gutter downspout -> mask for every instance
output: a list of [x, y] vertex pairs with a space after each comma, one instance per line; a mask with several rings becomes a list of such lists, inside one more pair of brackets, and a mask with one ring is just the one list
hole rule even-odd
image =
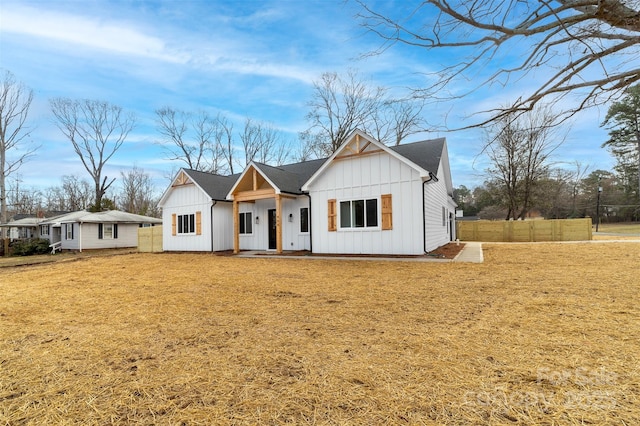
[[211, 252], [214, 252], [214, 222], [213, 211], [214, 207], [217, 203], [217, 201], [213, 199], [212, 198], [212, 202], [210, 210], [210, 221], [211, 227], [210, 231], [211, 237]]
[[306, 193], [307, 194], [303, 193], [303, 195], [307, 196], [309, 200], [308, 217], [309, 234], [310, 240], [310, 252], [313, 253], [312, 238], [312, 219], [311, 198], [310, 194]]
[[423, 186], [422, 197], [423, 204], [422, 205], [422, 214], [423, 218], [422, 222], [423, 228], [423, 250], [425, 254], [428, 253], [426, 247], [427, 243], [426, 230], [426, 212], [425, 214], [426, 201], [425, 190], [426, 184], [434, 180], [437, 182], [439, 180], [429, 171], [429, 179], [424, 181], [422, 185]]

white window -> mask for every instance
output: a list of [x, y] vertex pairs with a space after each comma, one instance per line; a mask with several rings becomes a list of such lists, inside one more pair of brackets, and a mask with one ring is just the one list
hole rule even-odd
[[98, 224], [98, 239], [118, 239], [118, 228], [117, 224], [109, 223], [103, 224]]
[[378, 201], [376, 197], [372, 199], [368, 199], [344, 201], [340, 201], [340, 228], [357, 228], [378, 227]]
[[243, 213], [239, 213], [239, 234], [252, 234], [252, 213], [250, 212], [241, 212]]
[[177, 234], [191, 234], [195, 233], [195, 214], [187, 214], [185, 215], [177, 215]]
[[73, 240], [73, 224], [71, 223], [66, 223], [65, 226], [66, 233], [65, 233], [67, 241], [68, 240]]
[[50, 228], [49, 225], [41, 225], [40, 228], [40, 234], [43, 236], [48, 236], [50, 232]]

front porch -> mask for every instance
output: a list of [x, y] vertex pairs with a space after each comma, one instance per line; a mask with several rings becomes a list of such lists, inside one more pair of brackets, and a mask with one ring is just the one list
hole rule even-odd
[[[281, 255], [284, 249], [283, 237], [285, 224], [284, 218], [287, 217], [286, 225], [290, 227], [287, 234], [291, 236], [290, 248], [298, 249], [299, 242], [294, 244], [293, 238], [296, 226], [294, 212], [298, 195], [282, 193], [279, 188], [259, 171], [255, 166], [251, 165], [245, 171], [229, 194], [233, 202], [233, 253], [237, 254], [246, 249], [257, 250], [272, 250]], [[246, 241], [245, 247], [241, 247], [241, 238]], [[288, 207], [284, 208], [285, 203]]]

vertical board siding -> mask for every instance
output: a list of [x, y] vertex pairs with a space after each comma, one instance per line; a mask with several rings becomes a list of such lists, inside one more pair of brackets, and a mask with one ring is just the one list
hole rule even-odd
[[[212, 201], [196, 185], [186, 185], [171, 188], [171, 191], [165, 202], [162, 211], [162, 219], [164, 224], [171, 224], [171, 226], [163, 226], [163, 251], [211, 251], [211, 209]], [[174, 224], [178, 215], [193, 214], [195, 215], [201, 211], [200, 218], [201, 227], [195, 231], [200, 231], [190, 235], [179, 235]]]
[[[310, 250], [311, 246], [310, 233], [300, 233], [300, 222], [299, 220], [300, 208], [305, 207], [309, 208], [309, 202], [307, 196], [303, 196], [295, 198], [282, 198], [282, 208], [281, 212], [282, 226], [282, 250]], [[264, 199], [249, 203], [240, 203], [239, 212], [251, 212], [253, 221], [252, 228], [253, 233], [248, 235], [240, 235], [240, 250], [268, 250], [268, 210], [276, 208], [275, 199]], [[293, 215], [293, 221], [289, 223], [289, 215]], [[259, 223], [254, 223], [257, 216], [259, 219]]]
[[[234, 229], [233, 220], [233, 202], [222, 202], [218, 201], [213, 208], [213, 251], [233, 250], [233, 233]], [[203, 217], [207, 217], [206, 213]]]
[[[422, 188], [421, 179], [417, 171], [388, 154], [383, 152], [377, 154], [362, 156], [356, 156], [334, 161], [314, 183], [310, 189], [312, 214], [313, 251], [319, 253], [386, 254], [423, 254], [422, 225]], [[329, 200], [336, 199], [336, 214], [341, 200], [376, 198], [378, 202], [378, 228], [339, 229], [340, 219], [336, 216], [337, 232], [330, 232]], [[392, 218], [392, 229], [382, 231], [382, 195], [390, 195]]]

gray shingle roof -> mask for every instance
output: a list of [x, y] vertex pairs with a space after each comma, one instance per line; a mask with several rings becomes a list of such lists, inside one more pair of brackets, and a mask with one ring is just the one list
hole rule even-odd
[[[302, 194], [301, 187], [322, 165], [327, 160], [325, 158], [278, 166], [272, 166], [255, 162], [256, 167], [282, 192], [293, 194]], [[445, 140], [445, 138], [439, 138], [390, 147], [390, 149], [403, 156], [419, 166], [432, 173], [437, 174]], [[225, 200], [228, 193], [241, 175], [237, 174], [224, 176], [188, 169], [183, 169], [213, 200]]]
[[236, 174], [225, 176], [189, 169], [183, 169], [195, 182], [199, 186], [203, 189], [212, 200], [222, 201], [226, 200], [227, 194], [240, 176], [240, 174]]
[[326, 158], [275, 167], [266, 165], [261, 163], [256, 163], [256, 165], [282, 192], [294, 194], [302, 194], [301, 187], [320, 167], [326, 160]]
[[83, 210], [47, 219], [41, 223], [46, 224], [73, 223], [81, 222], [82, 223], [150, 223], [161, 224], [162, 220], [161, 219], [149, 217], [116, 210], [111, 210], [99, 212], [90, 212]]
[[403, 156], [424, 169], [436, 175], [438, 174], [439, 170], [438, 170], [445, 142], [445, 138], [439, 138], [437, 139], [427, 140], [394, 146], [390, 147], [390, 149]]

